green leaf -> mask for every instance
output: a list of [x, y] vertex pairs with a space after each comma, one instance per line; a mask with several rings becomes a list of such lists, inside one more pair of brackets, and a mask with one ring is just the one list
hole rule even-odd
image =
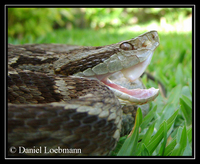
[[181, 140], [180, 138], [181, 149], [182, 154], [183, 153], [187, 144], [187, 136], [186, 125], [185, 125], [182, 131]]
[[143, 138], [141, 142], [145, 144], [146, 146], [148, 144], [150, 140], [154, 130], [155, 122], [149, 126], [148, 130]]
[[190, 98], [184, 95], [182, 95], [182, 98], [189, 108], [192, 109], [192, 102]]
[[171, 127], [175, 120], [178, 114], [178, 111], [180, 110], [176, 110], [173, 114], [167, 121], [167, 129], [168, 131], [170, 127]]
[[177, 107], [174, 106], [174, 104], [169, 104], [171, 103], [167, 104], [166, 104], [162, 111], [162, 115], [157, 119], [155, 126], [156, 129], [158, 129], [161, 124], [162, 124], [163, 120], [167, 120], [168, 119], [172, 116], [174, 112]]
[[142, 121], [142, 113], [140, 108], [138, 108], [136, 115], [136, 117], [134, 129], [130, 137], [127, 137], [127, 138], [119, 151], [117, 155], [118, 156], [128, 156], [133, 155], [131, 156], [135, 155], [135, 150], [136, 152], [138, 142], [139, 134], [139, 127]]
[[141, 150], [142, 148], [141, 155], [144, 156], [149, 156], [150, 155], [149, 152], [144, 143], [142, 143], [142, 145]]
[[179, 128], [177, 135], [177, 143], [174, 149], [170, 155], [173, 156], [179, 156], [183, 155], [185, 149], [187, 145], [187, 137], [186, 126], [182, 127], [184, 128], [180, 127]]
[[188, 143], [182, 155], [183, 156], [192, 156], [192, 146]]
[[[141, 109], [139, 107], [137, 110], [136, 119], [137, 119], [136, 122], [136, 123], [139, 128], [141, 124], [143, 119], [143, 115]], [[139, 118], [137, 118], [137, 117], [138, 117]]]
[[191, 126], [187, 129], [187, 133], [188, 141], [190, 144], [192, 141], [192, 126]]
[[180, 84], [178, 85], [171, 90], [169, 98], [167, 103], [170, 104], [178, 104], [181, 93], [182, 86]]
[[163, 156], [164, 154], [167, 141], [167, 125], [166, 121], [163, 122], [164, 134], [164, 138], [163, 136], [164, 139], [160, 148], [159, 153], [160, 156]]
[[180, 100], [181, 110], [188, 126], [192, 124], [192, 104], [191, 100], [187, 97], [183, 95], [182, 94], [182, 98], [180, 98]]
[[140, 126], [141, 128], [142, 131], [146, 126], [147, 128], [147, 126], [151, 120], [155, 117], [155, 113], [157, 109], [157, 106], [153, 106], [155, 107], [143, 118], [143, 121]]
[[[143, 137], [144, 138], [140, 138], [142, 139], [139, 143], [137, 147], [138, 152], [137, 150], [136, 155], [136, 156], [140, 156], [143, 150], [142, 145], [145, 145], [145, 149], [146, 147], [146, 146], [149, 142], [151, 138], [154, 131], [155, 122], [153, 123], [149, 126], [147, 131]], [[148, 153], [149, 155], [149, 150]]]
[[175, 147], [177, 143], [176, 139], [173, 140], [167, 145], [165, 149], [164, 156], [169, 156], [174, 149], [174, 147]]
[[182, 66], [180, 62], [177, 67], [177, 69], [175, 74], [176, 80], [176, 84], [181, 84], [183, 80], [183, 77]]
[[183, 86], [181, 93], [181, 94], [185, 96], [190, 100], [192, 100], [192, 94], [190, 89], [189, 86]]
[[[160, 127], [157, 132], [151, 139], [149, 142], [149, 144], [147, 144], [147, 148], [150, 154], [154, 153], [153, 152], [157, 147], [160, 142], [164, 137], [164, 132], [165, 134], [164, 129], [165, 129], [164, 126], [165, 123], [162, 123], [160, 126]], [[176, 117], [177, 117], [178, 113], [178, 110], [176, 110], [172, 116], [166, 121], [167, 125], [167, 131], [168, 131], [174, 122]]]
[[164, 129], [163, 128], [163, 123], [160, 128], [157, 132], [151, 139], [147, 145], [147, 148], [150, 154], [152, 154], [154, 150], [155, 150], [162, 139], [163, 137], [163, 133]]

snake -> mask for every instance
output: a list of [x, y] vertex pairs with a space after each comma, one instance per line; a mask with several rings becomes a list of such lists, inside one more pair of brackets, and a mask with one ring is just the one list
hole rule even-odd
[[[94, 47], [81, 46], [50, 43], [52, 44], [28, 44], [18, 45], [8, 44], [7, 55], [8, 53], [7, 98], [8, 103], [7, 118], [7, 137], [8, 147], [7, 152], [9, 156], [72, 156], [76, 155], [81, 156], [103, 156], [108, 155], [115, 147], [121, 135], [128, 131], [126, 127], [133, 128], [135, 113], [138, 107], [148, 109], [148, 103], [154, 100], [159, 95], [159, 89], [152, 88], [146, 89], [140, 79], [140, 77], [150, 63], [152, 57], [155, 50], [159, 45], [159, 37], [157, 31], [150, 31], [134, 38], [109, 45]], [[80, 150], [78, 154], [75, 150]]]

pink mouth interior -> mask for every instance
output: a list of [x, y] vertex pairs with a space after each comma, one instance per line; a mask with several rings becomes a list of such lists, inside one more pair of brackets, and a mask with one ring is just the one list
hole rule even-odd
[[109, 86], [113, 88], [129, 95], [139, 99], [143, 98], [144, 99], [148, 98], [154, 95], [155, 95], [155, 94], [157, 91], [158, 90], [154, 88], [144, 89], [130, 89], [130, 90], [128, 89], [118, 85], [114, 83], [108, 79], [104, 79], [106, 80], [101, 81], [108, 86]]

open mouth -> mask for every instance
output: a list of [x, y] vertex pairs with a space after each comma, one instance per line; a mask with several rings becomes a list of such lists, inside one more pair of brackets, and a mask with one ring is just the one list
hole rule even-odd
[[[102, 78], [102, 76], [96, 76], [97, 78], [98, 79], [110, 88], [121, 101], [124, 102], [134, 104], [144, 104], [148, 102], [152, 101], [158, 96], [159, 90], [152, 87], [153, 88], [145, 89], [138, 88], [136, 89], [128, 89], [120, 85], [115, 84], [114, 82], [109, 79], [110, 76]], [[146, 68], [149, 64], [153, 55], [153, 52], [151, 52], [146, 60], [131, 67], [120, 71], [128, 81], [132, 82], [135, 81], [142, 75]]]
[[[148, 102], [152, 101], [157, 97], [159, 93], [159, 89], [152, 88], [146, 89], [136, 88], [138, 89], [128, 89], [120, 85], [115, 84], [114, 82], [109, 79], [109, 77], [104, 79], [103, 78], [102, 82], [109, 87], [122, 102], [125, 101], [123, 102], [134, 104], [144, 104]], [[132, 82], [137, 80], [143, 73], [150, 62], [150, 61], [152, 57], [153, 53], [149, 55], [149, 56], [146, 60], [127, 69], [121, 71], [121, 72], [127, 81], [128, 81]], [[116, 75], [118, 76], [117, 73]]]
[[[159, 39], [157, 31], [150, 31], [139, 36], [133, 39], [118, 43], [113, 46], [118, 47], [117, 52], [108, 59], [107, 59], [100, 64], [83, 72], [83, 76], [87, 76], [88, 77], [97, 79], [102, 82], [109, 87], [122, 102], [134, 104], [144, 104], [153, 100], [156, 98], [159, 92], [159, 89], [152, 88], [146, 89], [137, 88], [135, 89], [130, 89], [118, 84], [114, 83], [110, 77], [118, 73], [119, 71], [124, 77], [125, 81], [133, 82], [137, 80], [143, 73], [147, 67], [150, 63], [155, 49], [159, 46]], [[115, 80], [119, 78], [117, 74]]]
[[[158, 47], [159, 43], [158, 33], [155, 31], [151, 31], [149, 32], [137, 37], [133, 42], [129, 42], [129, 44], [131, 44], [133, 48], [132, 50], [128, 50], [128, 51], [127, 55], [129, 52], [133, 54], [133, 56], [137, 58], [138, 62], [137, 63], [127, 67], [124, 64], [124, 68], [120, 71], [123, 75], [125, 80], [132, 82], [136, 81], [143, 73], [147, 67], [150, 63], [155, 49]], [[105, 76], [100, 75], [96, 75], [96, 77], [111, 89], [119, 99], [123, 102], [134, 104], [144, 104], [148, 102], [152, 101], [157, 97], [159, 93], [159, 89], [152, 88], [146, 89], [136, 88], [138, 89], [129, 89], [124, 87], [120, 85], [115, 84], [114, 82], [109, 79], [110, 75], [113, 75], [113, 72], [112, 74], [104, 75]], [[128, 58], [128, 63], [131, 63], [131, 56], [130, 59], [128, 54], [127, 58]], [[137, 51], [134, 51], [136, 46]]]

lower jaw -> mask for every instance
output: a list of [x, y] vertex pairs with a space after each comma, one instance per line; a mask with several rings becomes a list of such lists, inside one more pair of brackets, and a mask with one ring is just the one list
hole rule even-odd
[[143, 84], [139, 79], [139, 78], [131, 82], [126, 78], [124, 76], [121, 72], [116, 72], [118, 73], [115, 73], [108, 78], [103, 79], [102, 82], [106, 85], [112, 90], [122, 103], [129, 104], [136, 104], [134, 105], [141, 104], [139, 105], [147, 103], [155, 99], [157, 96], [159, 92], [159, 90], [154, 88], [145, 89], [144, 85]]

